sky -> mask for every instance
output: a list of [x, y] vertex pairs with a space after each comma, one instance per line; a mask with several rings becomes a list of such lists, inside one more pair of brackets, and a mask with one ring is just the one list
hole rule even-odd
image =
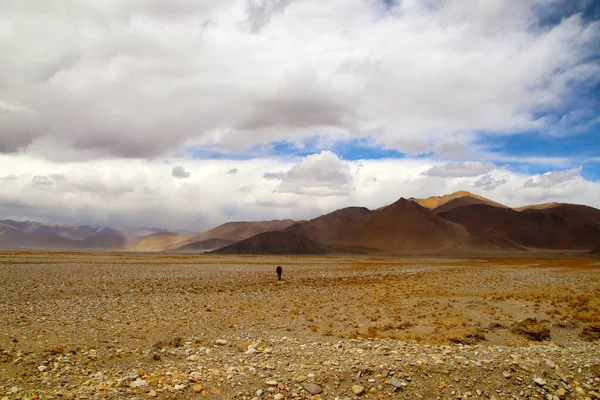
[[65, 224], [127, 225], [200, 231], [225, 222], [242, 220], [307, 219], [347, 206], [381, 207], [403, 197], [421, 198], [465, 189], [512, 207], [557, 201], [600, 207], [600, 2], [593, 0], [240, 0], [55, 0], [3, 0], [0, 4], [0, 218]]

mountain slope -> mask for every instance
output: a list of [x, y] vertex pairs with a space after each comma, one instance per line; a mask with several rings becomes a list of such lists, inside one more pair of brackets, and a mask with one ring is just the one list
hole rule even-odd
[[0, 249], [69, 250], [121, 250], [125, 244], [125, 237], [117, 230], [105, 227], [86, 225], [55, 225], [36, 222], [7, 220], [0, 220]]
[[[458, 191], [453, 193], [441, 196], [434, 196], [423, 199], [418, 199], [410, 198], [414, 201], [426, 208], [433, 210], [438, 209], [438, 212], [448, 211], [453, 208], [473, 204], [484, 204], [506, 208], [506, 206], [481, 196], [465, 191]], [[447, 206], [444, 208], [439, 208], [446, 204], [458, 199], [463, 199], [455, 202], [454, 201], [452, 206]]]
[[190, 237], [188, 243], [210, 239], [226, 239], [238, 241], [242, 240], [266, 231], [279, 231], [288, 228], [297, 222], [289, 219], [283, 220], [260, 221], [250, 222], [243, 221], [239, 222], [229, 222]]
[[522, 211], [528, 212], [537, 211], [537, 212], [556, 215], [568, 221], [581, 223], [590, 225], [600, 230], [600, 210], [595, 208], [583, 205], [562, 203], [561, 204], [553, 203], [538, 209], [527, 208]]
[[280, 232], [272, 232], [268, 235], [259, 235], [219, 250], [220, 253], [266, 252], [278, 243], [283, 246], [289, 246], [292, 240], [310, 243], [304, 249], [316, 248], [319, 252], [328, 249], [335, 249], [339, 251], [374, 251], [392, 253], [405, 253], [433, 251], [449, 248], [468, 237], [466, 229], [461, 226], [438, 217], [415, 202], [402, 198], [395, 203], [372, 211], [362, 207], [343, 208]]
[[294, 254], [298, 255], [305, 254], [328, 254], [334, 251], [332, 247], [319, 242], [307, 234], [298, 226], [294, 226], [282, 231], [270, 231], [261, 233], [249, 238], [217, 250], [211, 252], [217, 254]]
[[520, 212], [511, 209], [495, 207], [482, 204], [471, 205], [455, 208], [447, 212], [437, 214], [441, 217], [464, 226], [467, 230], [471, 238], [492, 234], [496, 237], [524, 247], [555, 250], [575, 250], [590, 249], [600, 246], [600, 231], [588, 224], [572, 220], [567, 220], [558, 215], [546, 211], [542, 212], [536, 209], [531, 209]]
[[162, 251], [168, 249], [179, 247], [188, 240], [191, 236], [173, 232], [158, 232], [145, 236], [141, 237], [132, 245], [127, 248], [128, 251]]

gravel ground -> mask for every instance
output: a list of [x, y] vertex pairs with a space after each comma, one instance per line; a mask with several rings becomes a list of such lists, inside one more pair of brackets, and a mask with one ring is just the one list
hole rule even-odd
[[[600, 265], [589, 259], [461, 259], [362, 257], [183, 256], [127, 254], [0, 253], [0, 399], [101, 398], [164, 398], [317, 399], [375, 398], [600, 399]], [[283, 282], [276, 281], [275, 265], [284, 266]]]

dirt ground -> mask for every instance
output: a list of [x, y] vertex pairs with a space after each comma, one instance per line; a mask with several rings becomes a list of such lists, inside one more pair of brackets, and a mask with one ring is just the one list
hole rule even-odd
[[[600, 398], [600, 260], [581, 258], [414, 258], [355, 256], [304, 257], [61, 253], [0, 253], [0, 399], [95, 398], [265, 398], [269, 399], [306, 398], [471, 398], [522, 399]], [[283, 281], [277, 282], [275, 266], [283, 265]]]

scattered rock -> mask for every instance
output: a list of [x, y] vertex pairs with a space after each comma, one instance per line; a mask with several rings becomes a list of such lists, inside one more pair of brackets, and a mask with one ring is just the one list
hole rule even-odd
[[148, 385], [148, 382], [142, 379], [139, 378], [129, 384], [133, 388], [143, 387]]
[[216, 345], [224, 346], [228, 344], [228, 341], [223, 339], [217, 339], [215, 342]]
[[365, 392], [365, 388], [363, 386], [359, 385], [353, 385], [352, 388], [352, 392], [356, 395], [360, 395]]
[[195, 393], [201, 393], [204, 389], [203, 385], [199, 384], [196, 384], [192, 386], [192, 391]]
[[403, 386], [401, 381], [396, 378], [392, 378], [391, 380], [390, 378], [390, 384], [396, 388], [401, 389], [402, 387]]
[[312, 383], [306, 383], [303, 388], [308, 392], [313, 395], [322, 393], [323, 391], [322, 387], [320, 385]]
[[536, 377], [532, 380], [539, 386], [544, 386], [546, 385], [546, 381], [544, 379], [537, 377]]

